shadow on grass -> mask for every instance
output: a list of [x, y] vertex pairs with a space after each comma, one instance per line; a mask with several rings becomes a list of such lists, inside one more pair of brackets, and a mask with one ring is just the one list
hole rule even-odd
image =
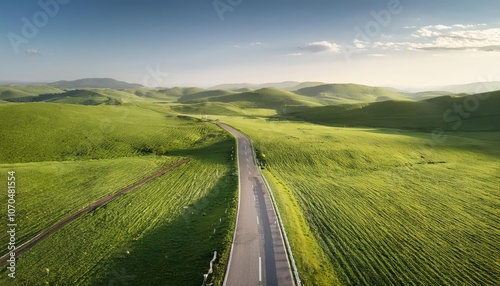
[[[404, 136], [422, 140], [421, 149], [428, 151], [434, 151], [438, 152], [444, 149], [454, 149], [458, 151], [465, 151], [478, 153], [490, 156], [500, 157], [500, 152], [496, 146], [498, 145], [500, 132], [495, 127], [490, 130], [461, 130], [453, 131], [448, 125], [430, 124], [425, 128], [404, 128], [398, 125], [397, 120], [390, 124], [377, 124], [373, 122], [364, 121], [358, 124], [354, 121], [349, 125], [339, 123], [310, 121], [290, 116], [285, 119], [298, 123], [310, 123], [333, 128], [341, 128], [358, 129], [362, 131], [381, 134]], [[445, 122], [441, 120], [441, 123]]]
[[235, 139], [231, 137], [226, 140], [217, 142], [209, 145], [205, 145], [198, 147], [196, 144], [188, 149], [181, 149], [169, 151], [167, 155], [172, 156], [186, 157], [212, 162], [220, 162], [221, 156], [229, 156], [232, 149], [235, 145]]
[[[207, 195], [185, 207], [181, 214], [173, 221], [168, 222], [153, 230], [137, 241], [130, 240], [129, 246], [114, 257], [104, 263], [109, 265], [104, 276], [95, 280], [92, 285], [201, 285], [203, 280], [203, 274], [208, 273], [209, 263], [213, 256], [213, 251], [217, 251], [217, 258], [214, 268], [214, 274], [219, 284], [224, 274], [230, 249], [235, 216], [237, 181], [237, 176], [232, 175], [235, 171], [231, 169], [216, 183], [214, 187]], [[210, 150], [214, 157], [218, 157], [220, 162], [220, 154], [214, 151], [214, 145], [205, 150]], [[186, 154], [180, 151], [177, 155], [194, 157], [192, 153]], [[212, 160], [210, 156], [205, 155], [203, 160]], [[198, 151], [203, 152], [204, 148]]]

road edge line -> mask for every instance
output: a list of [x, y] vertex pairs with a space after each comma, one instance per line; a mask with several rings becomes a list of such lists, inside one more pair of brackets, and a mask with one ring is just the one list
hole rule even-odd
[[[278, 206], [275, 200], [272, 189], [257, 163], [256, 165], [258, 166], [260, 175], [269, 191], [274, 212], [278, 219], [278, 223], [282, 241], [286, 247], [287, 261], [288, 259], [289, 266], [291, 266], [291, 271], [293, 268], [293, 275], [292, 275], [295, 285], [300, 286], [302, 285], [298, 271], [290, 244], [288, 238], [283, 221], [282, 221]], [[253, 141], [247, 136], [251, 144], [252, 152], [254, 160], [256, 160], [254, 150]]]
[[232, 243], [227, 266], [226, 271], [224, 277], [223, 286], [227, 286], [227, 279], [229, 275], [230, 267], [232, 259], [234, 249], [234, 245], [236, 237], [236, 233], [239, 215], [240, 211], [241, 197], [241, 173], [240, 175], [241, 170], [239, 164], [239, 151], [238, 149], [239, 143], [237, 138], [227, 130], [223, 128], [223, 127], [219, 125], [224, 123], [216, 123], [217, 127], [218, 126], [226, 132], [230, 134], [235, 140], [236, 144], [236, 156], [237, 160], [238, 176], [238, 205], [237, 212], [235, 220], [234, 230]]
[[262, 172], [260, 170], [261, 176], [269, 191], [269, 192], [275, 213], [277, 215], [278, 219], [279, 228], [281, 233], [281, 237], [287, 249], [287, 256], [289, 264], [291, 264], [293, 271], [293, 275], [295, 282], [297, 286], [302, 286], [300, 278], [293, 254], [288, 238], [283, 221], [282, 221], [280, 213], [271, 188], [267, 180]]

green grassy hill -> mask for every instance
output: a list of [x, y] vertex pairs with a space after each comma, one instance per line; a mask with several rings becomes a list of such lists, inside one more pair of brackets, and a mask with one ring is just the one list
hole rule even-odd
[[[118, 283], [114, 273], [126, 271], [135, 277], [131, 284], [160, 285], [165, 281], [177, 285], [200, 285], [214, 250], [218, 250], [218, 260], [212, 282], [219, 285], [223, 276], [229, 253], [237, 203], [237, 179], [230, 153], [235, 140], [215, 125], [158, 111], [163, 106], [141, 101], [140, 107], [133, 105], [111, 106], [107, 105], [91, 106], [31, 102], [0, 105], [0, 114], [10, 114], [0, 119], [0, 138], [10, 138], [0, 141], [0, 172], [15, 170], [19, 189], [19, 203], [15, 208], [23, 225], [16, 234], [16, 241], [19, 245], [66, 216], [107, 195], [112, 194], [135, 183], [183, 158], [190, 157], [191, 161], [104, 206], [85, 214], [20, 255], [16, 268], [19, 274], [14, 281], [9, 279], [5, 266], [0, 272], [0, 285], [108, 285]], [[0, 236], [1, 240], [9, 240], [5, 231]], [[7, 191], [0, 195], [3, 201], [7, 201]]]
[[279, 122], [262, 119], [228, 118], [223, 120], [248, 134], [267, 161], [265, 173], [272, 186], [291, 242], [294, 256], [304, 285], [336, 285], [335, 278], [343, 285], [496, 285], [499, 277], [498, 216], [500, 188], [500, 151], [498, 147], [500, 132], [450, 132], [445, 140], [436, 142], [430, 133], [406, 130], [331, 127], [301, 122]]
[[204, 91], [204, 89], [196, 87], [175, 87], [173, 88], [161, 89], [157, 91], [167, 96], [175, 97], [179, 98], [185, 95], [187, 95], [197, 93]]
[[175, 96], [169, 94], [163, 90], [154, 89], [148, 88], [136, 88], [132, 89], [128, 89], [123, 91], [125, 92], [136, 95], [137, 96], [144, 99], [148, 99], [162, 101], [173, 102], [177, 101], [179, 96], [175, 95]]
[[143, 101], [144, 99], [128, 92], [111, 89], [81, 89], [67, 90], [65, 91], [57, 89], [48, 88], [46, 89], [39, 89], [38, 92], [47, 91], [54, 91], [56, 92], [30, 95], [20, 92], [13, 96], [8, 97], [4, 100], [14, 102], [42, 102], [63, 103], [70, 104], [93, 105], [107, 104], [108, 105], [115, 105], [127, 102], [132, 102]]
[[211, 102], [200, 102], [198, 103], [171, 105], [171, 110], [175, 112], [183, 114], [200, 115], [214, 115], [233, 116], [246, 115], [247, 113], [246, 111], [234, 105], [229, 103]]
[[409, 95], [412, 99], [417, 100], [424, 100], [433, 98], [437, 97], [446, 96], [451, 96], [455, 94], [447, 91], [424, 91], [426, 92], [410, 93]]
[[294, 110], [300, 110], [303, 108], [315, 106], [319, 106], [322, 105], [314, 99], [299, 95], [286, 91], [270, 88], [264, 88], [256, 91], [207, 98], [206, 100], [212, 102], [218, 102], [231, 103], [241, 108], [254, 108], [273, 109], [280, 113], [285, 113]]
[[127, 89], [139, 87], [143, 85], [137, 84], [133, 84], [121, 81], [116, 80], [111, 78], [84, 78], [86, 79], [81, 79], [70, 81], [63, 80], [48, 84], [50, 86], [61, 88], [101, 88], [122, 89]]
[[482, 93], [500, 90], [500, 81], [492, 81], [488, 82], [478, 82], [460, 85], [457, 85], [447, 86], [439, 88], [439, 90], [442, 90], [454, 93], [464, 93], [473, 94]]
[[247, 87], [243, 88], [236, 89], [233, 91], [240, 92], [251, 92], [255, 90], [255, 89]]
[[207, 90], [199, 92], [195, 93], [189, 94], [184, 95], [177, 100], [180, 102], [185, 102], [201, 100], [206, 99], [212, 97], [222, 96], [225, 95], [229, 95], [237, 93], [238, 92], [226, 90]]
[[13, 100], [21, 98], [26, 98], [33, 97], [37, 96], [41, 94], [52, 93], [59, 93], [64, 91], [62, 89], [46, 86], [32, 85], [34, 86], [0, 86], [0, 100]]
[[410, 100], [412, 99], [403, 93], [388, 89], [354, 84], [325, 84], [327, 85], [322, 85], [298, 89], [296, 92], [298, 94], [315, 98], [326, 104], [338, 104], [349, 103], [370, 102], [374, 102], [390, 100]]
[[296, 91], [300, 89], [313, 87], [323, 85], [325, 85], [325, 83], [321, 82], [303, 82], [299, 84], [292, 87], [286, 88], [285, 89], [289, 91]]
[[[451, 96], [439, 97], [417, 102], [391, 101], [355, 105], [314, 107], [295, 114], [297, 118], [311, 122], [341, 126], [360, 126], [431, 130], [438, 128], [446, 130], [500, 130], [500, 91], [489, 94], [483, 94], [481, 99], [473, 95], [463, 97]], [[477, 102], [477, 109], [473, 111], [466, 111], [465, 106], [474, 107], [473, 102]], [[463, 106], [464, 114], [454, 110], [455, 106]]]

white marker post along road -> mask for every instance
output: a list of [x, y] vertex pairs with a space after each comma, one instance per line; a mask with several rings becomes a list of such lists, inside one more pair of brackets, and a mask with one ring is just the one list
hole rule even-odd
[[224, 286], [266, 285], [270, 286], [279, 285], [294, 285], [290, 266], [282, 236], [268, 190], [261, 176], [260, 170], [256, 165], [253, 148], [249, 139], [237, 130], [222, 123], [217, 124], [232, 134], [237, 140], [239, 183], [239, 204], [234, 237], [228, 267], [224, 281]]

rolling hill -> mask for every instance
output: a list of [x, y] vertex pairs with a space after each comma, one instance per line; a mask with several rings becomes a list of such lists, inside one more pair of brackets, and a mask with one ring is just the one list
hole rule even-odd
[[500, 91], [478, 95], [471, 95], [463, 97], [453, 96], [444, 96], [416, 102], [404, 101], [391, 101], [339, 106], [326, 106], [309, 108], [301, 112], [295, 114], [296, 118], [310, 122], [340, 126], [350, 126], [381, 127], [426, 130], [432, 130], [439, 128], [446, 130], [479, 131], [500, 131]]
[[43, 94], [33, 98], [32, 99], [33, 102], [41, 102], [64, 103], [70, 104], [93, 105], [118, 105], [122, 102], [120, 99], [109, 96], [104, 95], [95, 91], [89, 90], [80, 90], [72, 90], [61, 93], [47, 94]]
[[193, 87], [178, 87], [162, 89], [154, 89], [141, 87], [139, 88], [127, 89], [123, 91], [133, 94], [142, 98], [156, 99], [157, 100], [175, 102], [181, 97], [187, 95], [196, 93], [204, 91], [204, 89]]
[[301, 88], [315, 86], [325, 84], [321, 82], [307, 82], [287, 81], [282, 82], [273, 83], [255, 84], [243, 83], [227, 84], [223, 84], [214, 86], [208, 89], [221, 89], [230, 90], [251, 89], [255, 90], [259, 89], [268, 88], [281, 89], [290, 91], [294, 91]]
[[0, 86], [0, 100], [7, 100], [5, 101], [14, 100], [20, 98], [26, 98], [38, 96], [38, 95], [48, 93], [55, 93], [64, 92], [61, 89], [47, 86], [39, 85], [34, 85], [30, 86]]
[[177, 97], [181, 97], [185, 95], [193, 94], [201, 92], [205, 90], [205, 89], [200, 88], [196, 87], [174, 87], [172, 88], [162, 89], [157, 91], [159, 92], [166, 95], [166, 96]]
[[35, 88], [32, 85], [27, 87], [3, 88], [0, 87], [0, 100], [12, 102], [42, 102], [63, 103], [72, 104], [91, 105], [110, 104], [115, 105], [127, 102], [136, 101], [143, 101], [146, 99], [136, 96], [135, 94], [114, 89], [79, 89], [63, 90], [51, 87], [42, 86]]
[[296, 93], [301, 95], [315, 98], [325, 104], [338, 104], [349, 103], [374, 102], [392, 100], [403, 100], [407, 101], [412, 99], [409, 96], [403, 93], [388, 89], [354, 84], [326, 84], [317, 86], [302, 88], [297, 90]]
[[435, 97], [448, 96], [454, 95], [454, 93], [446, 91], [423, 91], [425, 92], [409, 93], [409, 94], [412, 99], [417, 100], [423, 100], [433, 98]]
[[200, 92], [189, 94], [184, 95], [177, 100], [180, 102], [187, 102], [191, 101], [207, 99], [207, 98], [234, 94], [238, 92], [226, 90], [206, 90]]
[[119, 90], [123, 89], [127, 89], [139, 87], [143, 86], [139, 84], [134, 84], [116, 80], [111, 78], [84, 78], [86, 79], [81, 79], [70, 81], [59, 81], [47, 84], [49, 86], [61, 88], [102, 88], [119, 89]]
[[479, 82], [460, 85], [454, 85], [442, 87], [438, 89], [441, 90], [453, 93], [464, 93], [473, 94], [482, 93], [500, 90], [500, 81], [492, 81], [488, 82]]
[[298, 111], [308, 107], [317, 106], [322, 106], [314, 99], [303, 96], [290, 92], [282, 90], [270, 88], [264, 88], [255, 91], [226, 95], [210, 97], [203, 99], [203, 101], [227, 103], [231, 103], [240, 108], [256, 108], [271, 109], [275, 110], [279, 113], [287, 113], [293, 111]]

